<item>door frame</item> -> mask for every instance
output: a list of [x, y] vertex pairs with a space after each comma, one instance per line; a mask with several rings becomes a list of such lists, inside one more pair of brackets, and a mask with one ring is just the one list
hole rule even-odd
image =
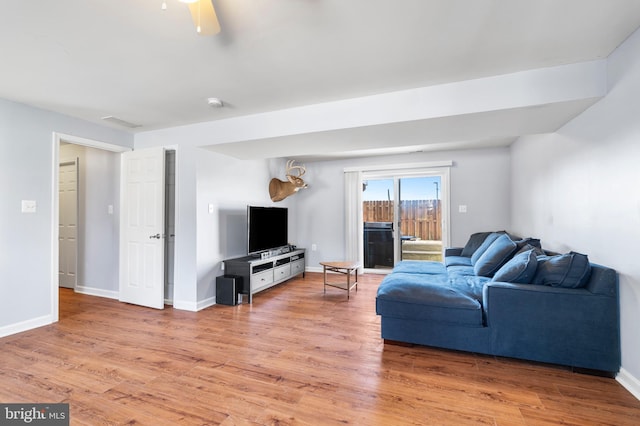
[[52, 207], [51, 216], [51, 259], [50, 268], [51, 284], [50, 288], [51, 312], [51, 321], [56, 323], [59, 319], [59, 281], [58, 277], [59, 247], [59, 231], [58, 227], [59, 223], [59, 171], [60, 143], [64, 142], [120, 153], [132, 150], [131, 148], [76, 136], [64, 134], [59, 132], [53, 132], [52, 137], [52, 161], [51, 180], [52, 184], [51, 191], [52, 196], [51, 203]]

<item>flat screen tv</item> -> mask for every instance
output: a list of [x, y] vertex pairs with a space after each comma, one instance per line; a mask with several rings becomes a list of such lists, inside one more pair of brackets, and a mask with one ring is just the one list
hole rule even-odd
[[248, 254], [258, 254], [265, 251], [282, 247], [288, 245], [288, 209], [281, 207], [271, 207], [247, 206], [248, 240]]

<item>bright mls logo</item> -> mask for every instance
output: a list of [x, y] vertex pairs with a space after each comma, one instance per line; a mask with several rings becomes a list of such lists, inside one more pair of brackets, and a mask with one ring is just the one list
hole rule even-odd
[[0, 404], [0, 426], [11, 425], [22, 425], [59, 426], [69, 426], [69, 404]]

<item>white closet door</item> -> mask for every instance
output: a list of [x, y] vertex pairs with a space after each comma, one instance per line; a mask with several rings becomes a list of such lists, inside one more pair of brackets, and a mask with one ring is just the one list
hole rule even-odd
[[78, 175], [77, 160], [60, 164], [59, 169], [59, 286], [67, 288], [75, 288], [77, 284], [77, 276], [78, 220]]

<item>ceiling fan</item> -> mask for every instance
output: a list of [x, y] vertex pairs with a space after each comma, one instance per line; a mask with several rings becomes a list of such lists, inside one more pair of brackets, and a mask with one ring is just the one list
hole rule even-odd
[[[213, 4], [211, 0], [178, 0], [179, 2], [188, 4], [194, 23], [196, 30], [199, 35], [214, 35], [220, 32], [220, 27]], [[167, 9], [166, 1], [163, 1], [162, 6], [163, 11]]]

